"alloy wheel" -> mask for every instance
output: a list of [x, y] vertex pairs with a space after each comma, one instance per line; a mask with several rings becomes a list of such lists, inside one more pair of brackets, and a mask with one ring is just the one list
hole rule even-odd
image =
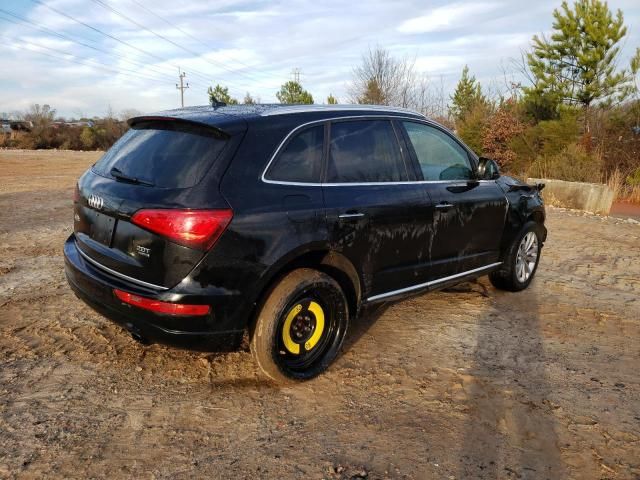
[[516, 259], [516, 274], [517, 280], [521, 283], [525, 283], [532, 275], [535, 269], [539, 253], [539, 243], [536, 235], [533, 231], [529, 231], [522, 239], [518, 248]]

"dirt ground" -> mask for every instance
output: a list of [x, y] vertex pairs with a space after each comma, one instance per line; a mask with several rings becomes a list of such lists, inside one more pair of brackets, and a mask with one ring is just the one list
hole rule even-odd
[[0, 151], [0, 478], [72, 477], [77, 478], [371, 478], [640, 479], [640, 224], [550, 208], [548, 219], [549, 234], [536, 279], [528, 290], [517, 294], [496, 291], [485, 278], [449, 291], [425, 295], [370, 311], [353, 325], [343, 353], [327, 373], [308, 383], [282, 389], [262, 379], [247, 350], [224, 355], [191, 353], [158, 346], [144, 347], [75, 298], [65, 283], [61, 249], [72, 228], [71, 198], [75, 178], [98, 157], [96, 153]]

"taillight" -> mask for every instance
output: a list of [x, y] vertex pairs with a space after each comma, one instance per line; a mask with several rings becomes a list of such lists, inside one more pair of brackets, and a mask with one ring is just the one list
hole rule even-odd
[[210, 249], [224, 231], [233, 217], [232, 209], [206, 210], [156, 209], [149, 209], [136, 212], [131, 219], [134, 224], [163, 236], [176, 243], [189, 247], [204, 250]]
[[73, 198], [74, 203], [79, 201], [80, 199], [80, 193], [78, 184], [76, 183], [74, 191]]
[[198, 305], [180, 304], [160, 301], [136, 295], [116, 289], [112, 291], [121, 301], [134, 306], [154, 312], [177, 316], [200, 316], [208, 314], [210, 310], [210, 306], [206, 305]]

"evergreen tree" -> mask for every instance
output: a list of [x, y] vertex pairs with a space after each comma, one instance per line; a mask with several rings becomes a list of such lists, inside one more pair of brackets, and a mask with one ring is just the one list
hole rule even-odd
[[231, 97], [228, 90], [228, 87], [224, 87], [218, 83], [215, 88], [209, 87], [207, 91], [209, 98], [209, 102], [212, 103], [215, 101], [222, 102], [228, 105], [234, 105], [238, 104], [237, 99]]
[[387, 96], [381, 87], [379, 82], [375, 78], [371, 78], [368, 82], [364, 91], [357, 101], [359, 104], [382, 105], [387, 105], [388, 101]]
[[456, 121], [456, 131], [459, 136], [477, 155], [484, 155], [483, 146], [483, 141], [485, 133], [491, 119], [491, 113], [488, 103], [476, 102], [465, 115]]
[[565, 0], [559, 9], [554, 10], [553, 31], [550, 38], [533, 36], [533, 50], [527, 54], [526, 58], [532, 77], [533, 85], [525, 89], [525, 100], [544, 115], [548, 115], [562, 103], [581, 107], [587, 110], [595, 103], [608, 103], [624, 100], [635, 89], [633, 78], [639, 67], [640, 49], [637, 50], [629, 69], [617, 69], [617, 63], [620, 52], [620, 43], [627, 33], [622, 12], [618, 9], [615, 15], [609, 10], [607, 3], [599, 0], [577, 0], [571, 8]]
[[312, 95], [307, 91], [303, 89], [302, 85], [298, 82], [293, 81], [289, 81], [282, 85], [280, 91], [276, 93], [276, 96], [281, 103], [286, 104], [313, 104], [314, 102]]
[[338, 104], [338, 99], [335, 97], [330, 93], [328, 97], [327, 98], [327, 104], [331, 104], [330, 105], [334, 104]]
[[257, 103], [255, 99], [251, 96], [249, 92], [247, 92], [243, 100], [243, 103], [248, 105], [252, 105]]
[[462, 71], [462, 75], [451, 98], [452, 104], [449, 111], [456, 121], [461, 121], [477, 106], [484, 106], [488, 104], [487, 100], [482, 93], [480, 83], [476, 81], [475, 76], [469, 76], [469, 67], [465, 65]]

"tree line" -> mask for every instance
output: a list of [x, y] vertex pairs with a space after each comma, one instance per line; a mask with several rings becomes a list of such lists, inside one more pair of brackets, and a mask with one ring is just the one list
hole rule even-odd
[[7, 122], [7, 126], [13, 126], [14, 132], [3, 130], [0, 134], [0, 147], [11, 148], [38, 149], [93, 150], [105, 150], [109, 148], [127, 131], [128, 127], [126, 120], [142, 113], [134, 109], [125, 110], [116, 115], [110, 108], [104, 117], [83, 117], [76, 119], [67, 119], [57, 116], [57, 112], [49, 105], [32, 104], [25, 112], [14, 112], [10, 115], [4, 113], [0, 114], [0, 121]]
[[[607, 182], [629, 199], [640, 202], [640, 102], [638, 80], [640, 65], [640, 47], [636, 49], [628, 64], [621, 65], [621, 48], [628, 33], [621, 10], [612, 11], [606, 2], [599, 0], [577, 0], [571, 4], [565, 1], [553, 13], [552, 31], [549, 35], [535, 35], [519, 60], [511, 60], [522, 80], [516, 81], [505, 73], [504, 85], [482, 85], [465, 65], [453, 94], [447, 95], [442, 81], [438, 82], [419, 72], [410, 57], [394, 57], [386, 48], [377, 47], [364, 52], [360, 64], [353, 69], [344, 103], [375, 104], [409, 108], [420, 112], [453, 130], [478, 154], [494, 158], [504, 171], [519, 176], [551, 177], [574, 181]], [[23, 116], [35, 123], [32, 131], [8, 145], [29, 148], [106, 149], [126, 130], [126, 124], [111, 114], [94, 125], [80, 129], [51, 127], [56, 112], [35, 106]], [[275, 95], [279, 102], [289, 104], [313, 104], [315, 97], [298, 81], [286, 81]], [[247, 92], [241, 102], [229, 94], [228, 87], [219, 84], [207, 90], [210, 102], [255, 104], [261, 101]], [[331, 94], [321, 103], [336, 104], [339, 100]]]
[[[640, 102], [638, 80], [640, 65], [640, 48], [636, 48], [628, 64], [621, 65], [621, 48], [628, 33], [622, 10], [612, 11], [606, 2], [598, 0], [578, 0], [571, 4], [565, 1], [554, 12], [550, 36], [536, 35], [520, 59], [512, 62], [525, 81], [506, 81], [502, 88], [482, 85], [465, 65], [453, 94], [447, 97], [442, 86], [417, 71], [411, 58], [397, 58], [384, 48], [371, 49], [363, 55], [360, 65], [354, 68], [348, 89], [349, 103], [390, 105], [416, 110], [452, 129], [478, 154], [495, 159], [504, 171], [522, 177], [530, 176], [578, 181], [609, 183], [623, 197], [640, 203]], [[296, 82], [286, 82], [276, 97], [287, 103], [313, 103], [313, 97]], [[331, 94], [326, 103], [338, 102]]]

